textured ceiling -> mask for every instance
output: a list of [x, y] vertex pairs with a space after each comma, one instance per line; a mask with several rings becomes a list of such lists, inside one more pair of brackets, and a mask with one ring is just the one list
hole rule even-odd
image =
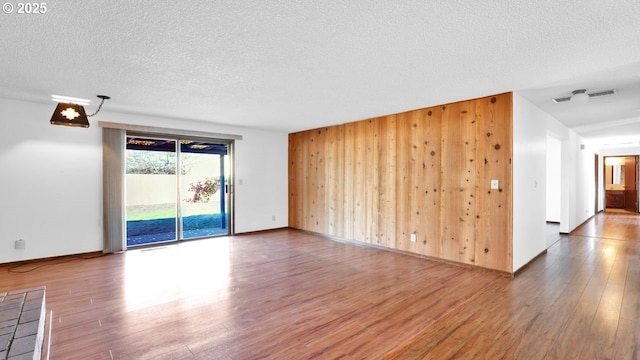
[[[112, 111], [188, 119], [289, 132], [345, 122], [503, 92], [518, 91], [535, 103], [570, 92], [574, 83], [589, 89], [593, 86], [580, 80], [622, 68], [638, 70], [634, 79], [625, 74], [625, 86], [637, 88], [640, 81], [640, 2], [636, 0], [529, 1], [463, 0], [431, 1], [267, 1], [263, 0], [205, 1], [67, 1], [48, 2], [46, 14], [0, 14], [0, 96], [49, 103], [51, 94], [95, 99], [96, 94], [107, 94], [113, 98], [104, 105]], [[575, 128], [599, 121], [620, 121], [630, 114], [583, 122], [570, 114], [560, 120]], [[592, 87], [610, 87], [605, 81]]]

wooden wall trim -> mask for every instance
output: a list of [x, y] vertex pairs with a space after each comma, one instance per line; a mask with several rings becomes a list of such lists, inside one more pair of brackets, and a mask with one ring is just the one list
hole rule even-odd
[[[448, 104], [339, 125], [289, 134], [289, 226], [294, 228], [421, 255], [512, 273], [512, 93], [498, 95]], [[500, 189], [490, 189], [491, 178], [500, 181]]]

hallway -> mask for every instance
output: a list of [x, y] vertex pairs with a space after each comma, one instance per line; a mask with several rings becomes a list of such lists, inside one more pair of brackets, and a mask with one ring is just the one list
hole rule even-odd
[[570, 236], [578, 236], [590, 238], [598, 238], [616, 240], [640, 242], [640, 215], [627, 212], [613, 212], [607, 211], [598, 214], [571, 233]]
[[500, 359], [637, 359], [640, 342], [640, 219], [639, 215], [600, 213], [567, 236], [563, 236], [548, 249], [548, 253], [532, 263], [514, 279], [493, 283], [471, 302], [448, 317], [439, 321], [406, 344], [404, 348], [388, 355], [386, 359]]

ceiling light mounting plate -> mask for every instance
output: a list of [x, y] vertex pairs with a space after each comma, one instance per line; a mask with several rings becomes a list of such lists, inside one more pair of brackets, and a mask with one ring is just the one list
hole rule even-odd
[[104, 95], [97, 95], [97, 97], [101, 99], [101, 101], [97, 109], [93, 114], [89, 115], [86, 116], [88, 117], [92, 117], [98, 114], [98, 113], [101, 109], [102, 105], [103, 105], [104, 101], [110, 99], [110, 96]]
[[572, 103], [585, 104], [589, 101], [589, 94], [586, 93], [586, 89], [578, 89], [572, 91], [572, 95], [570, 100]]

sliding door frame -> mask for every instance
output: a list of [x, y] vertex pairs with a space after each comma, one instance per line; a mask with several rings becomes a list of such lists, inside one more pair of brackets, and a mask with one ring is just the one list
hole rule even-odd
[[[235, 189], [233, 185], [235, 180], [235, 140], [243, 140], [241, 135], [217, 133], [125, 124], [98, 121], [99, 126], [103, 128], [103, 246], [103, 253], [112, 253], [127, 250], [125, 228], [126, 222], [124, 205], [125, 191], [125, 152], [127, 136], [140, 136], [169, 138], [179, 140], [197, 140], [215, 143], [226, 144], [228, 148], [229, 163], [228, 180], [229, 185], [228, 189], [229, 193], [228, 209], [229, 215], [228, 224], [229, 236], [233, 236], [235, 232]], [[220, 190], [225, 191], [224, 183]]]

